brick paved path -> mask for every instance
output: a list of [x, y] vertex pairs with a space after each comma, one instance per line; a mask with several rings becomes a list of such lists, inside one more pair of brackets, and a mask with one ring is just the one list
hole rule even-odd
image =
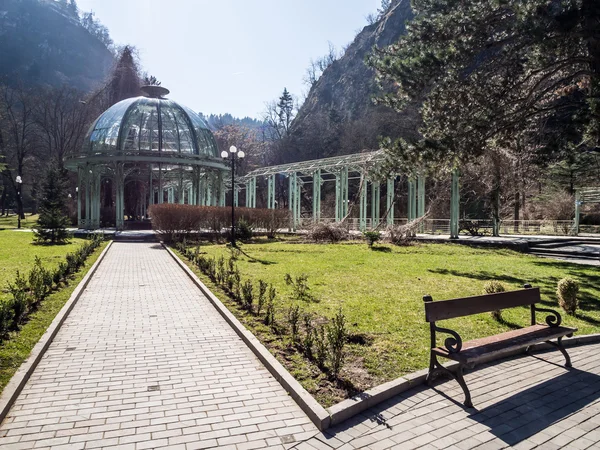
[[485, 366], [464, 376], [471, 390], [475, 409], [466, 409], [453, 401], [463, 401], [462, 391], [455, 381], [445, 382], [434, 389], [418, 387], [375, 407], [343, 424], [298, 445], [297, 449], [324, 448], [351, 449], [446, 449], [451, 450], [476, 449], [487, 450], [511, 447], [524, 450], [533, 448], [552, 450], [561, 448], [576, 449], [600, 449], [600, 343], [568, 349], [575, 367], [571, 372], [558, 364], [564, 364], [564, 359], [558, 350], [533, 356], [523, 356]]
[[158, 244], [114, 243], [90, 283], [22, 392], [0, 429], [0, 445], [1, 449], [34, 448], [77, 449], [102, 447], [128, 449], [159, 448], [236, 448], [287, 447], [315, 435], [315, 427], [166, 252]]

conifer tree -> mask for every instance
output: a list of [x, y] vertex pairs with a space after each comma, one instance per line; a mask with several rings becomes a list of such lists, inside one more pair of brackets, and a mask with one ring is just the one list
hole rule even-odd
[[509, 148], [519, 137], [534, 143], [538, 150], [552, 145], [583, 152], [600, 147], [600, 2], [596, 0], [551, 0], [459, 1], [413, 0], [412, 4], [416, 17], [407, 27], [407, 33], [397, 44], [373, 52], [368, 62], [376, 70], [379, 80], [388, 93], [379, 101], [400, 111], [413, 104], [421, 105], [421, 138], [415, 142], [391, 141], [384, 143], [396, 160], [403, 160], [407, 166], [416, 166], [424, 161], [472, 159], [490, 150]]
[[65, 178], [64, 174], [60, 170], [55, 167], [51, 167], [48, 171], [43, 186], [43, 196], [39, 211], [38, 225], [35, 234], [36, 240], [41, 243], [58, 244], [62, 244], [68, 242], [69, 234], [66, 227], [69, 225], [69, 219], [66, 213], [67, 209], [67, 192]]

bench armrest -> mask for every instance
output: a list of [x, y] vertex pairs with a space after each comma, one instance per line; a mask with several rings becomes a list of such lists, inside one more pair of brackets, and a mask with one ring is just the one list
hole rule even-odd
[[[551, 327], [557, 327], [561, 325], [562, 319], [561, 314], [556, 311], [552, 309], [539, 308], [534, 304], [532, 308], [534, 312], [545, 312], [551, 314], [547, 316], [546, 315], [545, 320], [546, 324]], [[536, 325], [535, 316], [533, 314], [533, 321], [532, 325]]]
[[436, 337], [436, 332], [444, 333], [451, 335], [448, 337], [444, 340], [444, 346], [449, 353], [459, 353], [462, 348], [462, 339], [458, 333], [453, 330], [436, 326], [435, 323], [431, 323], [431, 347], [434, 348], [437, 346]]

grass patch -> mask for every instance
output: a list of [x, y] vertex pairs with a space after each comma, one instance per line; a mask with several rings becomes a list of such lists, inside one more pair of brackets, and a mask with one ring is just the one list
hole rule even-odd
[[[48, 296], [40, 305], [39, 309], [31, 314], [26, 323], [22, 325], [19, 331], [11, 332], [8, 340], [0, 343], [0, 392], [1, 392], [37, 343], [57, 314], [70, 297], [72, 293], [97, 259], [108, 242], [103, 242], [86, 261], [84, 267], [69, 279], [68, 285]], [[62, 245], [65, 255], [67, 251]], [[13, 233], [17, 235], [26, 233]], [[76, 243], [71, 244], [76, 247]]]
[[6, 230], [0, 232], [0, 300], [11, 297], [7, 290], [7, 283], [14, 281], [16, 269], [26, 276], [33, 265], [36, 256], [39, 256], [44, 267], [53, 269], [57, 267], [60, 261], [64, 261], [66, 254], [75, 250], [86, 240], [82, 239], [71, 239], [69, 244], [49, 246], [50, 245], [38, 245], [34, 243], [34, 236], [32, 232], [21, 232]]
[[[284, 278], [287, 273], [294, 277], [306, 273], [311, 292], [319, 301], [301, 302], [301, 308], [323, 317], [332, 317], [340, 304], [345, 313], [350, 334], [349, 357], [341, 376], [350, 382], [352, 388], [365, 389], [428, 366], [429, 327], [424, 321], [423, 295], [430, 294], [437, 300], [481, 294], [486, 281], [497, 280], [506, 283], [508, 290], [520, 289], [525, 282], [541, 288], [543, 304], [559, 310], [555, 293], [557, 281], [568, 275], [581, 281], [580, 310], [576, 317], [563, 315], [563, 324], [579, 327], [579, 334], [598, 333], [600, 323], [600, 278], [595, 267], [578, 265], [530, 256], [507, 250], [480, 249], [450, 244], [427, 244], [404, 247], [378, 245], [386, 251], [372, 251], [363, 243], [348, 243], [327, 245], [264, 241], [244, 245], [238, 264], [243, 280], [249, 278], [256, 282], [261, 279], [276, 286], [279, 293], [278, 313], [282, 322], [286, 309], [292, 304], [291, 287], [286, 285]], [[341, 399], [340, 390], [330, 386], [325, 388], [322, 382], [300, 357], [288, 354], [287, 344], [248, 316], [243, 321], [317, 399], [326, 406]], [[528, 325], [529, 311], [526, 307], [503, 311], [503, 324], [493, 320], [489, 313], [441, 322], [457, 331], [466, 340], [507, 331], [512, 327]], [[222, 301], [240, 317], [245, 314], [204, 276], [200, 275]], [[200, 250], [209, 256], [230, 255], [224, 245], [203, 245]]]
[[[0, 216], [0, 230], [5, 229], [12, 229], [17, 228], [18, 224], [18, 219], [16, 214], [5, 216]], [[25, 215], [25, 219], [21, 219], [21, 228], [25, 228], [30, 229], [36, 226], [39, 215]]]

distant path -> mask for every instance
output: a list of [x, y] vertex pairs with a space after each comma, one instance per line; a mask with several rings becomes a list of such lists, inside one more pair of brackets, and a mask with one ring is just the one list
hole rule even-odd
[[58, 449], [109, 448], [132, 449], [155, 448], [205, 448], [214, 446], [236, 448], [288, 448], [315, 435], [317, 431], [308, 418], [160, 245], [149, 243], [116, 243], [112, 246], [77, 304], [69, 316], [0, 428], [0, 448], [5, 449], [53, 448]]

